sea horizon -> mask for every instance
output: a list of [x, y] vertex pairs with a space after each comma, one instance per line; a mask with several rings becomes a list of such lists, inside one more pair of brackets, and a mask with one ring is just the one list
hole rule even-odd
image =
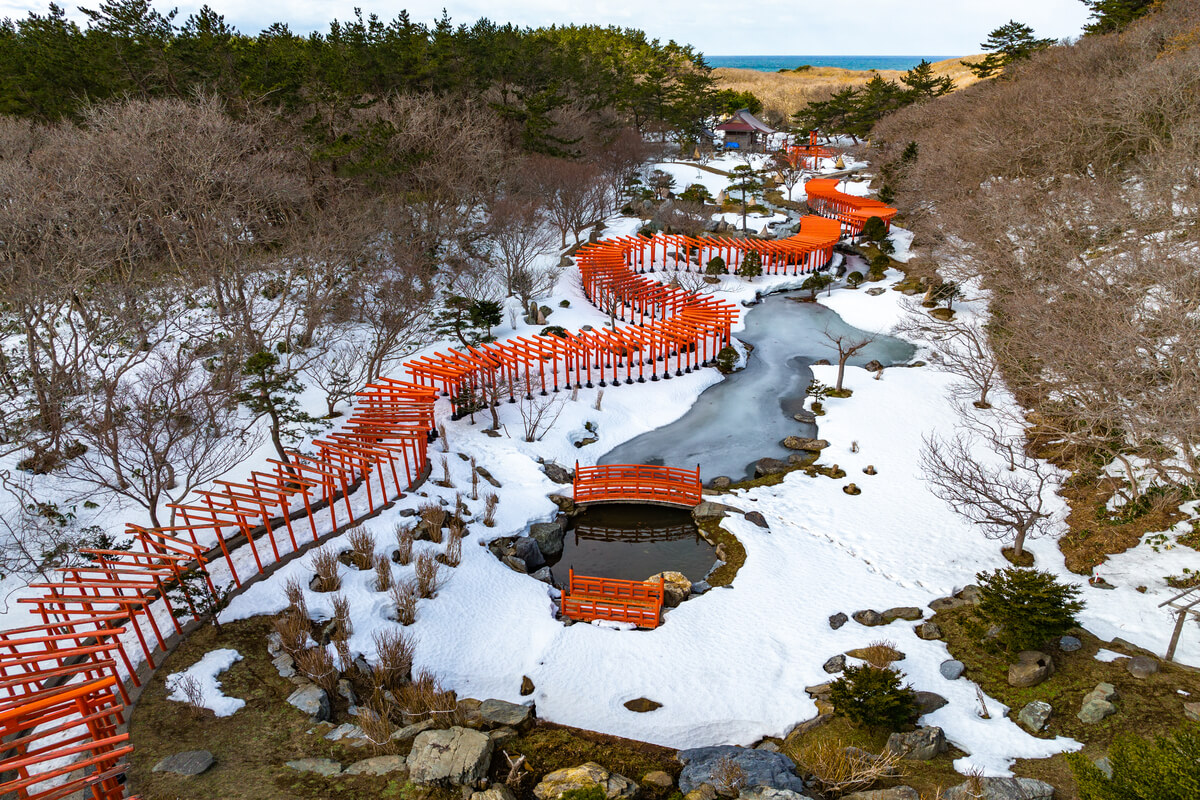
[[817, 67], [831, 67], [854, 70], [909, 70], [923, 60], [934, 62], [962, 56], [945, 55], [847, 55], [705, 55], [706, 62], [713, 68], [736, 68], [770, 72], [806, 65]]

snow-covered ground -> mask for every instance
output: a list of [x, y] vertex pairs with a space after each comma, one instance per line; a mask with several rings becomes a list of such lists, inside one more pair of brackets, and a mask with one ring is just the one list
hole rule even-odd
[[197, 662], [184, 670], [168, 675], [165, 681], [165, 686], [169, 692], [169, 699], [186, 704], [193, 699], [189, 697], [185, 687], [189, 681], [193, 681], [199, 692], [199, 704], [203, 707], [212, 710], [217, 717], [229, 717], [245, 705], [245, 700], [226, 696], [222, 691], [218, 676], [244, 657], [235, 649], [217, 649], [208, 652]]

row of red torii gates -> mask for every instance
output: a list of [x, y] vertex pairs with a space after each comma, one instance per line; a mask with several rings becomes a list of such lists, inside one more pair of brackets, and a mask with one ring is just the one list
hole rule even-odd
[[[153, 669], [172, 635], [182, 635], [181, 618], [202, 618], [206, 600], [219, 592], [207, 565], [222, 561], [235, 587], [321, 536], [357, 521], [350, 497], [365, 498], [368, 513], [395, 499], [429, 470], [427, 446], [435, 426], [434, 405], [439, 394], [458, 401], [481, 387], [505, 387], [510, 400], [566, 386], [636, 380], [667, 378], [695, 369], [727, 345], [739, 311], [730, 303], [654, 281], [635, 272], [656, 264], [659, 244], [687, 253], [721, 253], [735, 272], [745, 252], [757, 249], [772, 272], [796, 274], [824, 266], [847, 222], [805, 217], [799, 235], [779, 241], [621, 237], [586, 246], [576, 254], [586, 294], [599, 308], [630, 324], [557, 336], [520, 337], [414, 359], [406, 364], [409, 382], [380, 377], [357, 393], [354, 411], [341, 428], [313, 441], [309, 452], [294, 451], [240, 482], [222, 481], [173, 507], [183, 524], [154, 528], [130, 524], [131, 550], [81, 550], [77, 565], [58, 571], [54, 579], [30, 584], [37, 594], [19, 599], [40, 623], [0, 632], [0, 734], [6, 745], [0, 756], [0, 796], [57, 800], [79, 792], [95, 800], [125, 799], [124, 758], [132, 749], [123, 728], [130, 687], [141, 686], [137, 661]], [[699, 495], [699, 474], [663, 468], [664, 475], [644, 478], [675, 497]], [[660, 587], [611, 587], [622, 603], [659, 601]], [[628, 484], [629, 475], [599, 469], [589, 498], [604, 500], [606, 487]], [[588, 587], [587, 612], [595, 619], [597, 590], [593, 580], [573, 575], [572, 583]]]

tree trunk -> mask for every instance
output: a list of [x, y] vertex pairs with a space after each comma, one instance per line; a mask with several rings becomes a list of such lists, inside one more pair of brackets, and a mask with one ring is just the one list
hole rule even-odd
[[848, 359], [848, 356], [846, 357], [839, 358], [838, 365], [838, 371], [835, 389], [840, 392], [843, 388], [843, 383], [845, 366]]

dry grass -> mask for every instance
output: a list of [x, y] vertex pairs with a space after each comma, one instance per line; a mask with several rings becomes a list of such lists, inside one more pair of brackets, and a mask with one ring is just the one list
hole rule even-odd
[[714, 787], [719, 795], [730, 797], [736, 797], [740, 795], [741, 789], [746, 786], [747, 776], [745, 772], [737, 763], [727, 756], [722, 756], [714, 766], [711, 774]]
[[377, 662], [372, 671], [372, 680], [377, 690], [386, 689], [396, 691], [409, 681], [413, 663], [413, 645], [411, 639], [402, 632], [386, 630], [375, 632], [374, 639], [377, 657]]
[[475, 456], [471, 456], [470, 460], [471, 474], [471, 500], [478, 500], [479, 494], [479, 485], [480, 477], [477, 471], [477, 464]]
[[366, 570], [371, 569], [375, 561], [375, 553], [376, 541], [374, 536], [364, 528], [355, 528], [348, 532], [347, 540], [351, 547], [348, 557], [353, 566], [360, 570]]
[[394, 728], [388, 715], [381, 705], [377, 708], [369, 705], [360, 707], [356, 722], [363, 731], [375, 752], [380, 753], [387, 753], [394, 752], [397, 744], [390, 739]]
[[485, 502], [485, 512], [482, 522], [487, 527], [493, 527], [495, 524], [495, 515], [499, 500], [498, 494], [492, 493], [487, 495]]
[[397, 525], [395, 531], [397, 542], [397, 549], [395, 557], [398, 564], [406, 566], [411, 563], [414, 537], [412, 528], [404, 525]]
[[457, 535], [452, 531], [447, 542], [446, 549], [441, 562], [450, 567], [457, 567], [461, 563], [462, 547], [462, 539], [461, 534]]
[[[827, 67], [814, 67], [800, 72], [767, 72], [745, 69], [721, 68], [713, 70], [717, 88], [752, 92], [764, 103], [764, 115], [777, 119], [790, 117], [810, 102], [825, 99], [833, 93], [847, 87], [865, 84], [875, 75], [876, 71], [861, 71]], [[961, 62], [959, 57], [933, 63], [934, 72], [936, 76], [948, 75], [953, 79], [957, 88], [961, 89], [979, 81]], [[890, 80], [897, 80], [905, 73], [895, 70], [881, 70], [877, 73]], [[979, 60], [983, 55], [969, 56], [965, 60]]]
[[386, 557], [381, 555], [376, 558], [375, 564], [376, 580], [376, 591], [384, 592], [389, 590], [394, 583], [392, 570], [390, 560]]
[[410, 579], [405, 579], [394, 584], [390, 593], [397, 610], [397, 621], [406, 626], [411, 625], [415, 622], [415, 618], [417, 599], [417, 592], [415, 583]]
[[348, 600], [344, 595], [338, 594], [332, 598], [333, 614], [333, 620], [335, 623], [335, 630], [331, 638], [347, 638], [352, 634], [352, 629], [350, 619], [350, 609]]
[[889, 640], [878, 640], [871, 643], [866, 647], [854, 651], [856, 656], [862, 659], [872, 666], [882, 669], [887, 668], [894, 662], [902, 659], [903, 655], [897, 648], [896, 643]]
[[198, 719], [202, 718], [206, 709], [203, 703], [204, 695], [200, 682], [194, 675], [187, 674], [176, 682], [175, 687], [183, 693], [190, 714], [193, 719]]
[[316, 575], [317, 579], [315, 590], [319, 592], [330, 592], [337, 591], [340, 587], [340, 578], [338, 574], [339, 563], [337, 555], [324, 547], [313, 552], [310, 563]]
[[899, 755], [886, 752], [877, 756], [855, 747], [849, 747], [840, 738], [827, 739], [816, 739], [793, 743], [783, 750], [811, 779], [823, 795], [836, 796], [869, 788], [882, 778], [895, 775], [901, 762]]
[[273, 620], [274, 629], [281, 635], [281, 646], [283, 650], [294, 658], [308, 646], [311, 630], [311, 625], [307, 616], [299, 614], [294, 608]]
[[441, 584], [440, 565], [433, 553], [423, 552], [416, 557], [415, 564], [416, 593], [419, 598], [432, 598]]
[[442, 452], [448, 452], [449, 450], [446, 428], [444, 423], [438, 423], [437, 428], [442, 446]]
[[284, 586], [285, 592], [290, 608], [303, 618], [309, 617], [304, 586], [298, 578], [294, 577], [288, 579]]
[[340, 674], [326, 647], [317, 646], [312, 648], [300, 651], [295, 655], [296, 665], [299, 671], [317, 685], [332, 695], [336, 692], [337, 684]]
[[451, 691], [444, 690], [435, 677], [423, 669], [411, 681], [400, 688], [396, 695], [397, 702], [405, 725], [426, 719], [432, 719], [441, 727], [451, 727], [462, 721], [455, 694]]
[[440, 544], [442, 540], [442, 528], [445, 523], [447, 515], [446, 509], [436, 502], [423, 503], [418, 509], [420, 515], [426, 526], [430, 541]]
[[447, 457], [443, 455], [440, 459], [442, 469], [443, 477], [440, 483], [443, 487], [448, 488], [452, 487], [453, 483], [451, 477], [449, 462]]

